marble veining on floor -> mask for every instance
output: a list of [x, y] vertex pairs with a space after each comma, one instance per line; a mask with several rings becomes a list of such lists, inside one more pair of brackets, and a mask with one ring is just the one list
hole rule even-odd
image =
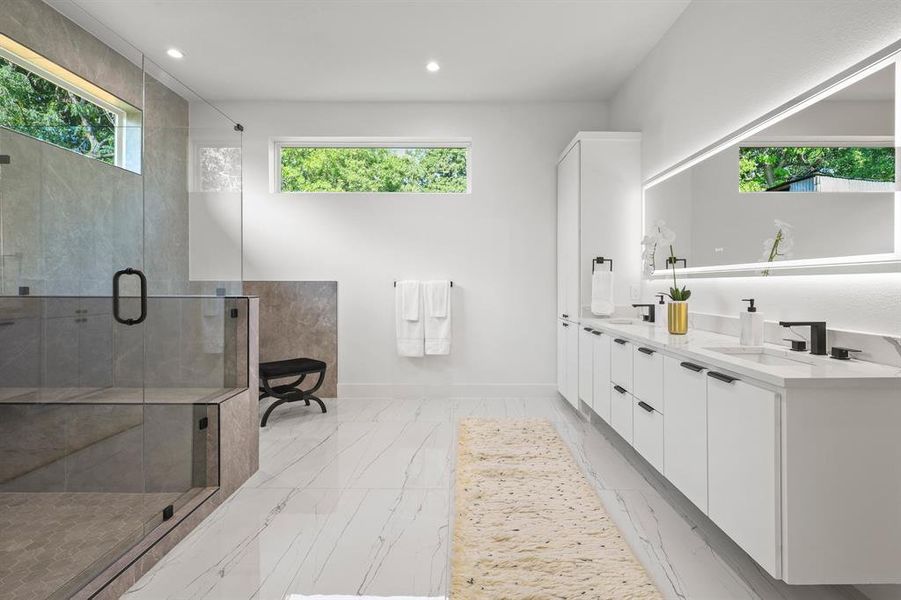
[[605, 425], [593, 425], [558, 398], [502, 399], [461, 398], [407, 400], [382, 398], [331, 400], [326, 414], [294, 406], [275, 413], [261, 436], [260, 471], [129, 590], [128, 600], [273, 599], [358, 596], [446, 597], [448, 591], [455, 425], [459, 419], [472, 416], [546, 418], [553, 422], [635, 553], [666, 598], [713, 600], [772, 598], [783, 600], [861, 598], [853, 588], [836, 586], [789, 586], [768, 576], [689, 502], [660, 478]]

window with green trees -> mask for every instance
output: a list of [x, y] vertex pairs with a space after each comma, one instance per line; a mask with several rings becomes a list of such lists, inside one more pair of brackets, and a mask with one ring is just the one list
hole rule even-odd
[[110, 164], [116, 164], [116, 131], [118, 115], [51, 81], [0, 56], [0, 126], [5, 127]]
[[[845, 189], [864, 191], [883, 187], [890, 189], [889, 184], [895, 181], [895, 149], [891, 147], [792, 147], [741, 147], [739, 158], [739, 187], [742, 192], [778, 190], [783, 192], [789, 183], [818, 176], [846, 180]], [[873, 182], [887, 184], [884, 186], [872, 186]]]
[[466, 193], [468, 189], [468, 146], [446, 147], [329, 146], [284, 145], [279, 147], [280, 188], [281, 192], [389, 192], [412, 193]]

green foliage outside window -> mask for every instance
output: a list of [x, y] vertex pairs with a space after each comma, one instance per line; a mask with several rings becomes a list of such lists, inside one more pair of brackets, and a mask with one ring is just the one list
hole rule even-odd
[[842, 178], [887, 182], [893, 182], [895, 177], [895, 148], [875, 147], [741, 147], [739, 159], [740, 178], [739, 183], [740, 191], [746, 192], [763, 191], [791, 180], [819, 174]]
[[281, 152], [281, 192], [407, 192], [430, 193], [465, 193], [467, 189], [467, 148], [459, 148], [314, 147], [282, 147]]
[[56, 84], [5, 59], [0, 56], [0, 127], [5, 127], [110, 164], [115, 162], [116, 115]]

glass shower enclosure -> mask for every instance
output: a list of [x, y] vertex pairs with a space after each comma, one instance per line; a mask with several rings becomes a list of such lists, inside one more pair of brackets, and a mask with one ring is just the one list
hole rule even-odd
[[86, 135], [83, 127], [0, 123], [0, 578], [3, 598], [66, 598], [102, 577], [120, 557], [161, 532], [216, 491], [219, 484], [218, 441], [218, 403], [247, 388], [247, 303], [241, 296], [241, 127], [136, 51], [119, 47], [109, 79], [91, 82], [132, 107], [102, 136], [115, 147], [105, 160], [65, 145]]

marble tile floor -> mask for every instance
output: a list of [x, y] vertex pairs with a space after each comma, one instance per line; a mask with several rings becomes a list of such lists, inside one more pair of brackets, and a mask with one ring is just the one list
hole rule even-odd
[[772, 579], [604, 424], [592, 423], [560, 399], [484, 399], [476, 398], [408, 400], [382, 398], [328, 400], [328, 414], [293, 406], [276, 412], [261, 436], [260, 470], [123, 596], [129, 600], [278, 599], [324, 596], [406, 596], [441, 598], [448, 594], [455, 424], [460, 418], [473, 416], [551, 419], [618, 526], [666, 598], [708, 600], [756, 599], [803, 600], [862, 599], [857, 589], [846, 586], [790, 586]]

